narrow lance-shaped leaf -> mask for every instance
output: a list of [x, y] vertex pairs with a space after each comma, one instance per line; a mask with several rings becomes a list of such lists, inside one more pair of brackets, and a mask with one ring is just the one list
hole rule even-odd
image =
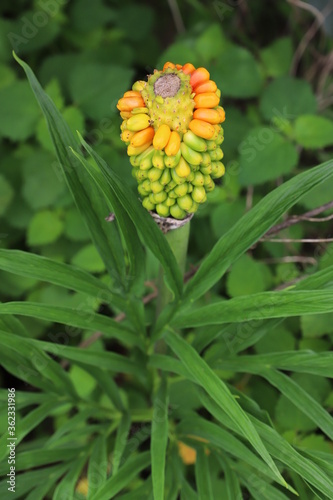
[[107, 453], [107, 449], [105, 436], [100, 435], [95, 438], [88, 466], [88, 473], [87, 477], [88, 481], [88, 495], [87, 499], [89, 500], [100, 487], [102, 487], [106, 480], [107, 476], [108, 462]]
[[191, 310], [186, 310], [174, 319], [173, 324], [178, 327], [200, 326], [214, 324], [221, 324], [231, 322], [242, 322], [250, 320], [259, 320], [267, 318], [289, 317], [310, 314], [333, 312], [333, 291], [330, 290], [326, 291], [295, 291], [265, 292], [227, 300], [221, 300], [212, 304]]
[[261, 372], [261, 376], [265, 378], [273, 385], [307, 416], [333, 441], [333, 417], [311, 396], [298, 384], [288, 376], [276, 370], [270, 369]]
[[[215, 339], [222, 335], [225, 340], [225, 344], [220, 344], [219, 352], [224, 358], [230, 355], [233, 355], [253, 345], [284, 320], [284, 318], [265, 320], [260, 321], [256, 320], [244, 323], [241, 328], [236, 324], [227, 325], [222, 328], [219, 326], [210, 326], [206, 325], [196, 332], [194, 340], [192, 345], [200, 352]], [[333, 265], [325, 269], [308, 276], [296, 283], [292, 289], [293, 291], [304, 290], [313, 290], [327, 288], [333, 281]]]
[[217, 403], [221, 407], [226, 411], [230, 418], [234, 420], [240, 433], [248, 440], [259, 454], [272, 470], [280, 483], [287, 487], [287, 483], [285, 482], [255, 429], [249, 419], [247, 415], [238, 404], [224, 383], [210, 368], [207, 364], [191, 346], [183, 339], [173, 331], [168, 330], [164, 337], [166, 342], [195, 379], [197, 384], [204, 388], [205, 390]]
[[277, 222], [279, 218], [313, 188], [333, 177], [333, 161], [331, 160], [296, 176], [277, 188], [262, 199], [235, 224], [226, 234], [222, 236], [202, 263], [198, 271], [188, 284], [184, 296], [185, 301], [197, 299], [213, 286], [223, 275], [233, 262], [237, 259]]
[[112, 469], [111, 471], [112, 475], [116, 475], [120, 466], [122, 465], [122, 460], [125, 448], [126, 448], [128, 436], [130, 430], [131, 424], [131, 418], [129, 412], [124, 412], [124, 413], [118, 427], [116, 437], [112, 458]]
[[[120, 202], [118, 198], [114, 193], [99, 170], [97, 170], [80, 154], [72, 149], [71, 150], [76, 158], [80, 161], [84, 168], [95, 183], [103, 195], [115, 214], [117, 222], [123, 235], [128, 253], [130, 265], [129, 276], [129, 288], [133, 288], [133, 286], [138, 285], [139, 290], [142, 285], [144, 278], [144, 263], [145, 261], [143, 248], [135, 226]], [[83, 142], [83, 139], [78, 132], [79, 139]]]
[[[270, 453], [278, 460], [292, 470], [298, 473], [303, 479], [311, 484], [324, 494], [330, 497], [333, 487], [333, 481], [324, 473], [322, 469], [313, 462], [300, 455], [276, 430], [249, 414], [249, 417]], [[224, 425], [238, 434], [240, 433], [236, 423], [212, 398], [207, 395], [204, 391], [200, 390], [198, 394], [203, 405], [214, 417]]]
[[149, 248], [162, 265], [166, 274], [167, 282], [177, 298], [182, 293], [183, 281], [179, 267], [173, 254], [163, 234], [148, 212], [143, 208], [141, 204], [128, 187], [110, 167], [106, 163], [86, 142], [82, 140], [82, 144], [95, 161], [112, 191], [126, 211], [141, 234], [144, 241]]
[[[53, 359], [43, 352], [41, 345], [38, 340], [27, 339], [5, 332], [0, 332], [0, 344], [17, 352], [20, 356], [24, 358], [42, 375], [42, 379], [46, 379], [51, 382], [55, 389], [61, 394], [75, 400], [79, 398], [69, 376]], [[49, 344], [53, 346], [58, 347], [54, 344]]]
[[197, 452], [195, 467], [195, 474], [199, 500], [214, 500], [213, 492], [212, 488], [212, 484], [208, 462], [207, 456], [203, 447], [200, 447]]
[[257, 355], [230, 357], [225, 358], [221, 357], [212, 363], [209, 361], [210, 366], [215, 369], [220, 369], [241, 372], [246, 372], [259, 374], [267, 370], [267, 368], [277, 368], [290, 371], [308, 373], [333, 378], [333, 353], [331, 352], [296, 351], [286, 351], [284, 352], [277, 352]]
[[[29, 302], [9, 302], [0, 304], [0, 315], [11, 313], [31, 317], [63, 324], [82, 329], [101, 331], [106, 337], [113, 338], [117, 338], [119, 341], [129, 345], [133, 345], [144, 348], [143, 342], [139, 335], [129, 328], [121, 324], [106, 316], [81, 309], [75, 309], [57, 306], [51, 306], [46, 304]], [[68, 340], [71, 336], [71, 331], [69, 328], [68, 333], [62, 332], [60, 339]], [[56, 340], [60, 337], [54, 336], [48, 335], [51, 340]]]
[[165, 495], [165, 470], [166, 456], [168, 437], [168, 390], [166, 377], [162, 375], [159, 388], [154, 399], [154, 410], [152, 422], [151, 451], [152, 475], [154, 498], [156, 500], [163, 500]]
[[85, 464], [86, 460], [86, 453], [81, 453], [76, 461], [73, 462], [69, 470], [59, 483], [56, 488], [53, 495], [53, 500], [62, 500], [66, 498], [73, 498], [74, 496], [75, 486], [79, 478], [81, 472]]
[[108, 478], [106, 482], [93, 496], [90, 500], [108, 500], [113, 497], [118, 493], [125, 487], [130, 484], [133, 479], [144, 469], [150, 464], [150, 452], [144, 452], [139, 454], [131, 456], [125, 464], [118, 472], [115, 476]]
[[89, 183], [89, 179], [80, 164], [70, 152], [69, 147], [77, 150], [77, 143], [67, 124], [50, 98], [43, 90], [30, 67], [14, 53], [14, 57], [24, 70], [37, 100], [45, 116], [54, 147], [59, 160], [62, 171], [71, 192], [80, 212], [84, 219], [92, 238], [102, 258], [109, 273], [121, 288], [126, 287], [125, 266], [120, 238], [116, 225], [105, 223], [106, 207], [100, 204], [97, 188]]
[[126, 306], [126, 301], [118, 292], [112, 291], [101, 281], [85, 271], [71, 265], [59, 262], [23, 251], [0, 249], [0, 269], [22, 276], [26, 276], [44, 281], [99, 298], [112, 306], [113, 304], [123, 310]]

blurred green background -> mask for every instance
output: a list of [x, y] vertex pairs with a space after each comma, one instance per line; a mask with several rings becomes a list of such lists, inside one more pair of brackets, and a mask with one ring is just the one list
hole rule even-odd
[[[73, 131], [79, 130], [101, 155], [135, 188], [125, 146], [120, 140], [120, 120], [115, 106], [118, 99], [131, 85], [168, 61], [206, 66], [222, 92], [222, 104], [226, 110], [224, 153], [227, 174], [192, 221], [189, 261], [196, 264], [235, 222], [262, 197], [291, 176], [332, 157], [333, 135], [333, 8], [332, 1], [313, 0], [300, 9], [297, 1], [263, 2], [259, 0], [232, 0], [205, 2], [198, 0], [146, 2], [99, 0], [2, 0], [0, 8], [0, 130], [1, 144], [0, 199], [0, 247], [26, 250], [79, 266], [105, 278], [104, 265], [90, 242], [88, 234], [62, 177], [44, 119], [22, 71], [12, 58], [12, 49], [32, 67], [47, 92], [55, 102]], [[233, 297], [284, 286], [301, 276], [333, 263], [333, 244], [276, 243], [262, 242], [238, 261], [224, 279], [204, 300], [214, 300], [215, 293]], [[325, 350], [332, 349], [333, 331], [333, 315], [320, 315], [320, 323], [315, 315], [285, 322], [280, 334], [256, 343], [255, 352], [293, 349], [298, 347]], [[25, 299], [75, 307], [87, 300], [76, 294], [0, 271], [0, 300]], [[281, 396], [277, 405], [277, 392], [267, 384], [265, 398], [261, 397], [263, 381], [258, 381], [249, 388], [264, 408], [273, 411], [283, 430], [294, 429], [294, 424], [285, 420], [285, 405], [291, 404]], [[288, 238], [326, 238], [332, 236], [332, 222], [304, 222], [291, 227], [279, 235]], [[293, 212], [299, 214], [333, 200], [333, 180], [305, 197]], [[330, 386], [321, 378], [322, 390], [318, 391], [317, 377], [298, 374], [299, 382], [323, 402], [330, 397]], [[50, 325], [25, 318], [34, 336], [41, 337]], [[156, 278], [156, 261], [147, 255], [148, 278]], [[308, 430], [309, 422], [300, 412], [299, 429]], [[84, 305], [95, 310], [99, 307], [97, 301]]]

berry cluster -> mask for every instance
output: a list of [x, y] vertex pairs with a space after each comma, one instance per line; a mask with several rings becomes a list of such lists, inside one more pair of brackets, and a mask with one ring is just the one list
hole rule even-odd
[[132, 172], [138, 183], [138, 191], [142, 199], [142, 204], [147, 210], [154, 211], [162, 217], [172, 216], [177, 219], [183, 219], [190, 213], [194, 213], [207, 198], [206, 193], [213, 190], [215, 185], [214, 180], [223, 176], [225, 169], [222, 161], [223, 153], [220, 147], [224, 138], [221, 124], [225, 119], [225, 113], [223, 108], [219, 106], [220, 92], [205, 68], [196, 69], [189, 62], [183, 66], [166, 63], [161, 71], [155, 70], [153, 75], [149, 76], [147, 82], [139, 81], [119, 100], [117, 106], [123, 119], [121, 139], [128, 145], [127, 150], [133, 168]]

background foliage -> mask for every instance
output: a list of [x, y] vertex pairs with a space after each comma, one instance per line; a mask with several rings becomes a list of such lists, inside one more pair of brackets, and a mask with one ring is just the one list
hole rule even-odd
[[[95, 247], [67, 186], [44, 118], [22, 70], [12, 58], [11, 48], [31, 66], [48, 95], [52, 98], [73, 133], [77, 130], [119, 177], [120, 183], [134, 191], [135, 185], [119, 134], [120, 121], [114, 104], [131, 84], [168, 60], [207, 67], [221, 90], [226, 114], [224, 150], [227, 174], [192, 221], [187, 271], [190, 276], [220, 238], [277, 185], [332, 158], [333, 133], [332, 84], [333, 15], [327, 8], [325, 21], [311, 12], [295, 7], [294, 2], [275, 2], [269, 8], [258, 0], [200, 2], [196, 0], [179, 1], [180, 14], [173, 2], [146, 3], [78, 0], [67, 2], [59, 0], [4, 2], [0, 6], [0, 121], [1, 153], [0, 192], [1, 248], [23, 250], [75, 266], [69, 287], [60, 267], [28, 270], [31, 261], [8, 261], [6, 254], [0, 254], [0, 297], [2, 304], [2, 385], [16, 387], [20, 396], [17, 419], [22, 442], [20, 470], [28, 470], [15, 498], [43, 498], [56, 487], [54, 498], [70, 498], [80, 474], [94, 482], [94, 464], [98, 462], [102, 486], [109, 468], [105, 457], [112, 451], [116, 495], [121, 491], [121, 498], [133, 498], [124, 487], [138, 487], [141, 496], [152, 490], [150, 474], [136, 475], [149, 465], [149, 437], [156, 435], [155, 450], [165, 447], [165, 418], [152, 420], [152, 404], [170, 415], [170, 444], [166, 470], [166, 498], [176, 498], [181, 484], [183, 498], [199, 498], [237, 498], [241, 487], [244, 498], [286, 498], [283, 488], [270, 483], [276, 477], [233, 427], [219, 407], [207, 395], [207, 387], [219, 388], [212, 372], [207, 372], [202, 394], [198, 389], [200, 359], [170, 334], [167, 343], [178, 357], [184, 356], [184, 367], [157, 356], [151, 360], [151, 372], [145, 372], [146, 358], [138, 350], [143, 341], [130, 328], [140, 324], [140, 305], [133, 299], [133, 316], [119, 326], [109, 318], [124, 310], [118, 278], [126, 275], [119, 264], [119, 276], [108, 268]], [[248, 327], [242, 327], [240, 341], [233, 340], [242, 319], [223, 309], [222, 298], [237, 299], [253, 311], [252, 295], [296, 285], [296, 290], [330, 289], [333, 243], [322, 241], [332, 236], [330, 220], [317, 223], [306, 221], [290, 226], [278, 235], [293, 242], [258, 241], [246, 254], [246, 241], [238, 255], [232, 253], [242, 239], [246, 225], [241, 226], [225, 246], [225, 275], [210, 288], [196, 277], [201, 293], [192, 285], [198, 316], [186, 311], [175, 320], [174, 327], [190, 327], [188, 340], [240, 400], [281, 470], [285, 455], [292, 455], [288, 442], [300, 453], [288, 467], [287, 481], [306, 499], [318, 494], [331, 498], [328, 485], [332, 483], [332, 411], [333, 398], [329, 352], [333, 343], [332, 296], [313, 295], [308, 305], [302, 301], [297, 313], [281, 308], [285, 321], [252, 317]], [[159, 270], [153, 232], [144, 255], [146, 272], [143, 286], [139, 268], [134, 288], [139, 296], [149, 293]], [[295, 204], [292, 214], [300, 214], [332, 200], [333, 178], [328, 178]], [[197, 449], [197, 463], [186, 469], [180, 462], [176, 440]], [[155, 367], [178, 374], [169, 387], [169, 408], [164, 380], [152, 400], [151, 392], [159, 384], [153, 376]], [[120, 263], [121, 246], [118, 228], [103, 223], [110, 242], [120, 241], [112, 259]], [[285, 210], [282, 191], [270, 207], [258, 208], [259, 216]], [[110, 339], [99, 339], [79, 354], [74, 347], [100, 330]], [[188, 435], [188, 429], [224, 452], [206, 454], [202, 445]], [[98, 212], [107, 216], [109, 207], [104, 203], [101, 192], [90, 187]], [[317, 272], [327, 279], [308, 286], [299, 279]], [[74, 362], [65, 372], [45, 351]], [[305, 458], [313, 460], [314, 482], [299, 472], [306, 465]], [[146, 324], [154, 321], [155, 301], [146, 304]], [[45, 344], [6, 336], [13, 329]], [[47, 464], [45, 485], [39, 486], [38, 466]], [[35, 348], [35, 366], [28, 365], [24, 351]], [[217, 318], [225, 314], [229, 319], [221, 337]], [[6, 410], [1, 412], [0, 429], [6, 432]], [[314, 22], [317, 29], [311, 41], [305, 37]], [[118, 196], [107, 190], [115, 212]], [[110, 488], [95, 498], [112, 498]], [[278, 431], [269, 442], [271, 421]], [[325, 8], [326, 2], [312, 1], [312, 7]], [[331, 482], [318, 481], [322, 470]], [[60, 351], [52, 351], [51, 343], [61, 344]], [[133, 218], [124, 216], [122, 230]], [[127, 259], [134, 265], [134, 257], [128, 249]], [[89, 158], [84, 167], [93, 175]], [[112, 307], [104, 304], [112, 293]], [[23, 373], [14, 368], [16, 363], [24, 368]], [[300, 239], [320, 240], [310, 244]], [[233, 430], [226, 432], [217, 422]], [[320, 311], [312, 305], [321, 302]], [[110, 189], [104, 181], [99, 187]], [[243, 352], [241, 362], [235, 354]], [[128, 275], [123, 285], [129, 288]], [[9, 314], [19, 314], [19, 321]]]

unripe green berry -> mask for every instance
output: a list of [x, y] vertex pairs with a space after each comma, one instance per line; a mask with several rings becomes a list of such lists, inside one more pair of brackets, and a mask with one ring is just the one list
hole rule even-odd
[[216, 141], [214, 140], [210, 140], [206, 141], [207, 143], [207, 147], [208, 151], [211, 151], [216, 149], [217, 147]]
[[175, 194], [179, 197], [181, 197], [187, 194], [188, 190], [188, 184], [186, 183], [179, 185], [174, 189]]
[[149, 170], [148, 175], [148, 177], [151, 182], [153, 182], [159, 180], [162, 175], [162, 170], [158, 169], [154, 167], [153, 167]]
[[162, 191], [162, 192], [154, 194], [154, 198], [156, 203], [162, 203], [166, 200], [167, 196], [167, 192], [166, 194], [165, 191]]
[[186, 212], [179, 207], [178, 204], [176, 204], [170, 207], [170, 213], [172, 216], [173, 217], [180, 220], [185, 218], [186, 214]]
[[204, 184], [204, 177], [202, 173], [200, 172], [196, 172], [193, 179], [192, 184], [195, 186], [203, 186]]
[[164, 169], [164, 170], [160, 179], [159, 180], [160, 183], [164, 186], [166, 186], [171, 180], [171, 174], [169, 169]]
[[180, 197], [177, 200], [177, 202], [180, 208], [186, 211], [188, 211], [191, 209], [193, 201], [192, 200], [191, 196], [187, 194], [187, 195]]
[[210, 192], [214, 190], [215, 184], [213, 180], [211, 180], [210, 183], [206, 184], [205, 186], [206, 192]]
[[147, 179], [148, 173], [147, 171], [138, 169], [134, 171], [135, 173], [136, 179], [140, 182], [145, 181], [143, 180]]
[[145, 197], [142, 202], [143, 207], [147, 209], [147, 210], [151, 210], [151, 211], [155, 209], [155, 204], [154, 204], [150, 201], [149, 197]]
[[209, 165], [204, 167], [205, 166], [201, 166], [200, 170], [202, 174], [207, 175], [211, 174], [212, 170], [211, 162]]
[[195, 186], [191, 194], [194, 201], [198, 203], [203, 203], [206, 199], [206, 192], [204, 187], [200, 186]]
[[163, 191], [164, 187], [157, 181], [153, 181], [155, 182], [151, 182], [151, 189], [153, 193], [158, 193], [162, 191]]
[[178, 197], [174, 190], [171, 190], [170, 192], [169, 190], [168, 197], [172, 199], [176, 199]]
[[147, 180], [146, 178], [146, 180], [141, 183], [143, 184], [141, 184], [144, 189], [149, 193], [151, 192], [151, 183], [148, 178]]
[[199, 204], [192, 200], [192, 205], [190, 209], [187, 211], [190, 213], [194, 213], [198, 210], [199, 206]]
[[143, 187], [142, 184], [138, 184], [138, 189], [137, 187], [139, 194], [143, 197], [147, 197], [149, 195], [149, 191], [148, 193]]
[[169, 207], [173, 206], [176, 202], [176, 199], [175, 199], [168, 197], [165, 201], [164, 203]]
[[168, 217], [170, 213], [170, 211], [169, 207], [162, 203], [160, 203], [156, 205], [156, 212], [162, 217]]

